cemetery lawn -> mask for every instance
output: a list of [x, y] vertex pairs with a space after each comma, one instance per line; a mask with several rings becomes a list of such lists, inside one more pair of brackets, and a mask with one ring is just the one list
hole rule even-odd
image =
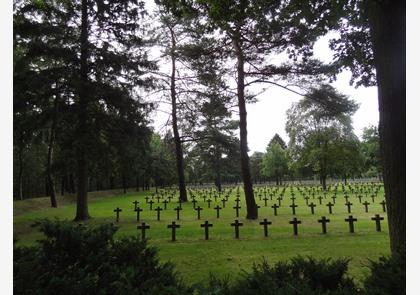
[[[191, 284], [208, 280], [209, 272], [220, 278], [229, 277], [235, 280], [243, 271], [250, 271], [253, 264], [266, 259], [270, 264], [299, 255], [309, 255], [319, 258], [350, 257], [349, 272], [359, 283], [368, 273], [368, 259], [376, 260], [379, 256], [390, 254], [387, 220], [380, 203], [384, 198], [382, 189], [373, 204], [370, 196], [363, 196], [362, 201], [369, 201], [369, 213], [365, 213], [364, 207], [354, 195], [350, 195], [349, 201], [353, 204], [351, 213], [357, 220], [354, 225], [356, 233], [349, 233], [349, 224], [343, 220], [349, 216], [342, 191], [337, 194], [336, 204], [333, 208], [333, 214], [329, 214], [327, 204], [331, 199], [330, 195], [319, 204], [319, 199], [309, 199], [316, 205], [314, 216], [299, 193], [296, 202], [296, 217], [303, 222], [298, 226], [298, 236], [293, 236], [293, 229], [289, 222], [293, 217], [291, 208], [290, 191], [287, 190], [276, 217], [271, 206], [278, 201], [268, 199], [268, 207], [256, 196], [256, 200], [260, 207], [258, 220], [245, 220], [246, 206], [242, 190], [239, 219], [234, 211], [236, 191], [232, 192], [226, 207], [220, 210], [220, 218], [216, 219], [216, 212], [213, 208], [218, 204], [221, 208], [223, 203], [212, 201], [210, 210], [201, 197], [197, 197], [197, 205], [204, 209], [201, 213], [201, 219], [197, 221], [197, 211], [193, 210], [193, 202], [183, 203], [179, 222], [174, 209], [178, 204], [173, 199], [167, 206], [167, 210], [161, 211], [161, 221], [156, 220], [157, 211], [149, 210], [149, 204], [145, 204], [145, 198], [155, 192], [130, 192], [124, 195], [113, 194], [109, 195], [91, 194], [89, 201], [89, 212], [92, 218], [85, 223], [90, 226], [115, 222], [115, 214], [113, 210], [117, 207], [122, 208], [116, 236], [139, 235], [133, 201], [138, 200], [143, 211], [140, 215], [140, 222], [146, 222], [151, 228], [145, 232], [150, 244], [157, 247], [162, 262], [170, 261], [175, 264], [177, 271], [186, 283]], [[30, 225], [34, 222], [43, 218], [66, 220], [72, 220], [75, 215], [75, 204], [71, 197], [58, 197], [59, 208], [48, 208], [50, 201], [46, 198], [32, 199], [14, 202], [14, 239], [17, 239], [16, 245], [33, 245], [43, 235]], [[166, 227], [173, 221], [182, 226], [176, 232], [176, 241], [171, 243], [171, 230]], [[375, 222], [370, 219], [377, 213], [386, 218], [381, 222], [382, 232], [375, 231]], [[321, 234], [321, 224], [316, 221], [322, 216], [326, 216], [331, 221], [327, 225], [327, 235]], [[241, 239], [234, 239], [234, 229], [230, 224], [236, 219], [244, 224], [239, 230]], [[206, 219], [214, 226], [209, 229], [209, 240], [204, 240], [204, 229], [200, 226]], [[263, 227], [259, 223], [264, 217], [273, 223], [268, 228], [268, 237], [264, 237]], [[164, 206], [161, 199], [159, 203], [153, 204], [153, 208]]]

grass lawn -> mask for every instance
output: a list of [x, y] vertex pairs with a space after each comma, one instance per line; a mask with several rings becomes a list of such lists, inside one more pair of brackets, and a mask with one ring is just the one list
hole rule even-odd
[[[349, 233], [349, 225], [344, 220], [348, 215], [343, 192], [339, 190], [332, 215], [328, 213], [328, 208], [325, 204], [331, 201], [332, 192], [319, 205], [318, 194], [308, 201], [317, 205], [313, 216], [302, 195], [295, 190], [296, 198], [296, 216], [301, 222], [298, 236], [294, 236], [292, 226], [288, 223], [293, 217], [291, 207], [290, 188], [286, 192], [276, 217], [271, 206], [277, 202], [278, 193], [264, 207], [264, 201], [255, 196], [260, 207], [258, 220], [245, 220], [246, 208], [243, 192], [241, 189], [240, 216], [236, 218], [235, 209], [236, 188], [231, 193], [225, 208], [220, 211], [220, 218], [216, 218], [216, 212], [213, 208], [218, 204], [222, 207], [220, 200], [215, 203], [213, 197], [210, 209], [201, 197], [196, 197], [197, 205], [204, 209], [201, 213], [201, 219], [197, 221], [197, 213], [193, 208], [192, 202], [182, 204], [181, 219], [177, 221], [175, 208], [178, 204], [173, 199], [161, 213], [161, 221], [156, 220], [157, 211], [151, 210], [144, 200], [146, 196], [155, 195], [154, 191], [146, 192], [130, 192], [124, 195], [115, 193], [107, 194], [96, 193], [90, 195], [89, 211], [92, 218], [85, 223], [92, 225], [115, 222], [115, 214], [113, 210], [117, 207], [121, 208], [118, 236], [127, 235], [138, 235], [136, 216], [132, 202], [138, 200], [143, 211], [140, 215], [140, 222], [146, 222], [151, 227], [146, 233], [150, 244], [157, 247], [161, 260], [173, 262], [184, 281], [190, 284], [207, 279], [210, 272], [219, 277], [228, 276], [233, 279], [239, 275], [242, 270], [250, 270], [253, 263], [266, 259], [270, 263], [300, 255], [311, 255], [317, 257], [350, 257], [350, 274], [359, 281], [369, 272], [366, 266], [368, 261], [390, 253], [387, 221], [380, 202], [384, 199], [382, 188], [373, 204], [370, 195], [363, 194], [362, 202], [369, 201], [369, 213], [365, 213], [364, 207], [355, 195], [349, 194], [352, 205], [352, 215], [359, 220], [355, 224], [355, 233]], [[14, 202], [14, 238], [18, 240], [16, 245], [30, 245], [43, 236], [36, 229], [30, 226], [34, 221], [44, 218], [58, 218], [62, 220], [71, 220], [75, 215], [75, 204], [71, 197], [62, 198], [58, 197], [59, 208], [48, 208], [49, 203], [47, 197]], [[323, 215], [330, 219], [327, 235], [321, 234], [321, 224], [316, 221]], [[171, 242], [171, 230], [166, 227], [173, 221], [181, 225], [176, 234], [177, 242]], [[370, 219], [376, 214], [380, 214], [386, 219], [382, 221], [382, 232], [375, 231], [375, 222]], [[234, 239], [234, 229], [230, 224], [236, 219], [244, 224], [240, 229], [240, 239]], [[204, 229], [199, 226], [207, 220], [214, 225], [210, 229], [210, 240], [204, 240]], [[263, 227], [259, 223], [264, 217], [273, 223], [268, 228], [268, 237], [264, 237]], [[156, 198], [152, 208], [163, 207], [162, 200], [158, 204]]]

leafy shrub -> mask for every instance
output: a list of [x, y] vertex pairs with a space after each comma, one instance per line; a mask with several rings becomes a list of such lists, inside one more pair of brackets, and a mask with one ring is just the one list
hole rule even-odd
[[406, 276], [405, 272], [406, 264], [405, 253], [401, 253], [396, 255], [388, 257], [383, 256], [377, 261], [370, 261], [369, 266], [371, 273], [365, 280], [364, 285], [367, 294], [372, 295], [388, 295], [406, 294]]
[[103, 225], [90, 229], [83, 225], [79, 226], [70, 223], [46, 220], [38, 223], [41, 231], [45, 234], [46, 238], [38, 242], [39, 246], [31, 247], [14, 247], [14, 294], [189, 294], [190, 292], [178, 279], [171, 264], [159, 264], [155, 248], [147, 247], [146, 242], [133, 237], [114, 240], [113, 236], [118, 229], [112, 225]]
[[316, 260], [311, 257], [304, 258], [299, 256], [288, 262], [278, 262], [272, 268], [265, 260], [261, 263], [253, 266], [252, 272], [243, 274], [242, 278], [235, 282], [233, 286], [229, 288], [225, 280], [210, 279], [209, 288], [206, 290], [201, 290], [200, 294], [233, 294], [244, 295], [251, 294], [255, 295], [262, 294], [267, 295], [276, 294], [356, 294], [359, 292], [351, 279], [347, 277], [348, 263], [348, 259], [336, 259], [338, 260], [324, 259]]

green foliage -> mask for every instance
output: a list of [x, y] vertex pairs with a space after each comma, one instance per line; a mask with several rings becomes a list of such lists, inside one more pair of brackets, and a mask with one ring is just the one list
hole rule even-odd
[[288, 162], [286, 150], [283, 149], [279, 144], [274, 142], [267, 147], [267, 150], [263, 157], [262, 164], [262, 172], [264, 176], [270, 177], [274, 177], [276, 180], [278, 182], [286, 172], [288, 166]]
[[364, 282], [364, 286], [367, 294], [372, 295], [381, 295], [402, 294], [406, 293], [405, 287], [406, 277], [406, 258], [405, 253], [399, 253], [395, 255], [387, 257], [383, 256], [377, 261], [370, 260], [369, 266], [371, 273]]
[[156, 249], [148, 247], [145, 241], [132, 237], [114, 240], [113, 236], [118, 229], [111, 224], [103, 225], [91, 229], [84, 226], [63, 222], [46, 220], [38, 223], [46, 238], [39, 241], [39, 245], [34, 247], [18, 247], [14, 249], [14, 293], [19, 294], [126, 294], [186, 294], [187, 290], [177, 278], [170, 263], [159, 264]]
[[359, 293], [352, 279], [347, 276], [348, 264], [349, 260], [345, 259], [339, 259], [335, 260], [327, 259], [323, 259], [317, 260], [311, 257], [304, 258], [299, 255], [288, 262], [277, 262], [274, 266], [270, 266], [265, 260], [261, 263], [253, 266], [252, 272], [246, 273], [229, 288], [225, 280], [210, 279], [209, 289], [199, 294], [240, 294], [244, 295], [249, 294], [352, 294]]
[[377, 176], [382, 173], [382, 166], [380, 154], [379, 143], [379, 137], [378, 128], [375, 126], [369, 126], [363, 130], [361, 146], [361, 153], [363, 153], [365, 170], [367, 170], [368, 176]]

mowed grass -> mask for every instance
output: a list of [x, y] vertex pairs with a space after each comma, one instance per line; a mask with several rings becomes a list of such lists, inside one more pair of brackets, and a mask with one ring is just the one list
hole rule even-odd
[[[330, 191], [320, 206], [317, 196], [323, 195], [319, 191], [308, 201], [316, 204], [314, 216], [299, 191], [295, 190], [296, 215], [292, 216], [290, 187], [286, 190], [276, 217], [271, 206], [279, 201], [275, 200], [281, 193], [277, 191], [271, 201], [268, 194], [267, 208], [257, 193], [255, 198], [260, 207], [258, 220], [246, 220], [246, 206], [242, 189], [240, 191], [241, 207], [238, 219], [233, 208], [236, 204], [237, 190], [232, 190], [229, 199], [220, 213], [220, 218], [216, 218], [216, 212], [213, 208], [217, 205], [222, 206], [220, 199], [214, 200], [214, 193], [204, 192], [208, 196], [212, 196], [210, 206], [196, 193], [197, 206], [202, 207], [201, 220], [197, 220], [197, 212], [193, 208], [190, 194], [188, 203], [183, 203], [178, 222], [174, 208], [180, 205], [173, 199], [167, 205], [167, 210], [161, 211], [160, 221], [157, 221], [157, 213], [154, 209], [159, 206], [164, 208], [163, 199], [157, 202], [156, 196], [165, 193], [143, 192], [131, 192], [126, 194], [101, 196], [97, 193], [89, 202], [89, 211], [92, 218], [85, 223], [90, 226], [106, 223], [114, 223], [118, 225], [117, 237], [139, 234], [133, 202], [138, 199], [143, 210], [140, 214], [140, 222], [146, 222], [151, 228], [145, 232], [150, 244], [159, 248], [159, 256], [162, 261], [170, 261], [174, 263], [179, 274], [189, 284], [207, 280], [210, 272], [220, 279], [227, 276], [233, 279], [237, 278], [243, 270], [247, 271], [251, 270], [252, 265], [266, 259], [270, 264], [299, 255], [309, 255], [320, 258], [332, 258], [345, 257], [350, 258], [350, 273], [359, 283], [368, 272], [368, 259], [376, 260], [379, 256], [390, 254], [387, 220], [380, 203], [384, 198], [382, 188], [373, 203], [369, 193], [363, 195], [362, 202], [366, 201], [370, 202], [368, 214], [355, 194], [351, 194], [347, 189], [349, 200], [353, 204], [351, 215], [358, 219], [355, 225], [355, 233], [349, 233], [349, 224], [343, 220], [350, 215], [347, 210], [343, 193], [340, 186], [333, 210], [333, 214], [329, 214], [327, 205], [333, 195]], [[75, 214], [75, 204], [68, 200], [58, 208], [41, 208], [40, 204], [48, 205], [48, 199], [39, 199], [35, 200], [18, 201], [14, 203], [14, 238], [18, 240], [16, 245], [32, 245], [43, 235], [30, 225], [37, 220], [46, 218], [72, 221]], [[181, 226], [176, 232], [176, 242], [171, 242], [171, 230], [166, 226], [175, 220]], [[230, 225], [236, 218], [244, 224], [240, 229], [240, 239], [234, 239], [234, 228]], [[289, 222], [293, 217], [297, 217], [301, 222], [298, 236], [293, 236], [293, 229]], [[371, 219], [376, 213], [386, 218], [381, 222], [382, 232], [376, 232], [375, 223]], [[204, 241], [204, 229], [200, 226], [206, 219], [214, 226], [209, 229], [210, 239]], [[322, 216], [329, 218], [326, 235], [321, 233], [321, 224], [316, 221]], [[265, 218], [272, 222], [268, 229], [268, 237], [264, 237], [263, 227], [258, 223]], [[113, 210], [117, 207], [122, 209], [119, 222], [115, 223], [115, 214]], [[144, 198], [153, 196], [155, 201], [152, 211]], [[37, 204], [31, 207], [30, 202]]]

